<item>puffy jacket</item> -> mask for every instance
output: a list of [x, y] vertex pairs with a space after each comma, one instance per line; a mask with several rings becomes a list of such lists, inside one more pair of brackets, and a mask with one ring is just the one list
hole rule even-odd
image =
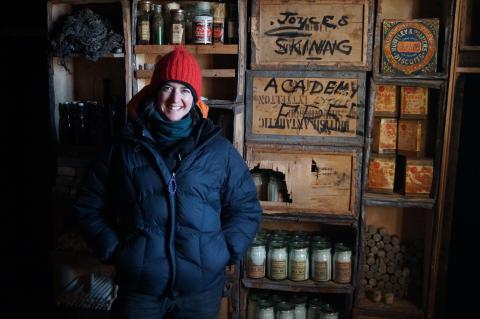
[[221, 136], [210, 120], [200, 119], [202, 127], [195, 147], [180, 163], [175, 172], [170, 172], [146, 125], [132, 124], [122, 140], [101, 153], [85, 177], [74, 205], [74, 210], [80, 226], [90, 246], [101, 260], [115, 265], [117, 274], [116, 279], [122, 289], [160, 297], [166, 293], [190, 294], [206, 290], [223, 276], [225, 266], [239, 261], [258, 230], [261, 212], [254, 183], [242, 158], [229, 141]]

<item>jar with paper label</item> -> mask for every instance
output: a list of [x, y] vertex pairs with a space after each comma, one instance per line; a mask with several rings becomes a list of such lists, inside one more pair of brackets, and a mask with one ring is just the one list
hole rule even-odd
[[352, 266], [351, 259], [351, 255], [352, 253], [350, 249], [342, 243], [337, 243], [335, 246], [335, 250], [333, 258], [334, 263], [333, 266], [333, 280], [338, 283], [351, 283], [351, 270]]
[[271, 301], [263, 299], [259, 300], [258, 300], [256, 308], [256, 317], [254, 318], [261, 319], [275, 319], [274, 305]]
[[293, 281], [301, 281], [309, 279], [309, 254], [308, 245], [306, 242], [296, 241], [292, 242], [289, 248], [289, 257], [288, 278]]
[[339, 318], [339, 314], [338, 312], [332, 304], [324, 304], [321, 309], [321, 317], [319, 318], [326, 319], [337, 319]]
[[185, 44], [185, 29], [184, 10], [180, 9], [175, 9], [170, 11], [171, 18], [170, 33], [170, 44]]
[[290, 297], [289, 302], [294, 306], [295, 318], [296, 319], [307, 319], [307, 296], [295, 294]]
[[287, 278], [288, 268], [288, 258], [287, 247], [285, 243], [280, 241], [271, 241], [269, 245], [268, 254], [268, 259], [267, 268], [268, 278], [275, 280], [283, 280]]
[[247, 252], [247, 276], [250, 278], [261, 278], [265, 277], [266, 263], [266, 247], [265, 243], [261, 238], [257, 238], [250, 247]]
[[142, 45], [148, 45], [150, 42], [150, 17], [151, 1], [140, 1], [138, 3], [137, 26], [137, 44]]
[[331, 249], [331, 245], [327, 240], [318, 239], [312, 242], [311, 247], [311, 264], [312, 262], [311, 271], [311, 279], [313, 280], [322, 282], [331, 280], [332, 262]]
[[276, 306], [276, 314], [275, 318], [278, 319], [295, 319], [295, 310], [294, 306], [290, 303], [286, 301], [281, 301], [283, 302], [279, 302]]

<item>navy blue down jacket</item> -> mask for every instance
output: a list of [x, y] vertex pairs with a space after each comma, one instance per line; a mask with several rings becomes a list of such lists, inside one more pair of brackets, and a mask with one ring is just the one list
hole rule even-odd
[[186, 295], [206, 290], [223, 276], [225, 266], [239, 261], [258, 230], [261, 212], [254, 183], [242, 158], [229, 141], [221, 136], [210, 120], [200, 119], [202, 128], [194, 148], [180, 163], [176, 171], [171, 172], [147, 128], [138, 126], [128, 132], [120, 142], [114, 144], [99, 156], [85, 177], [74, 205], [74, 211], [85, 237], [97, 256], [104, 262], [115, 265], [117, 274], [116, 279], [121, 289], [160, 297], [172, 292]]

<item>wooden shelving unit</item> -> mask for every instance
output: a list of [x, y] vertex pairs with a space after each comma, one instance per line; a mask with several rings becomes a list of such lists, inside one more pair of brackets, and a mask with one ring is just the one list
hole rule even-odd
[[327, 282], [323, 283], [317, 282], [310, 280], [296, 282], [289, 280], [275, 281], [267, 278], [255, 279], [247, 278], [243, 278], [242, 283], [246, 288], [267, 289], [279, 291], [294, 292], [323, 293], [334, 293], [347, 294], [352, 293], [354, 289], [353, 285], [349, 284], [340, 284], [333, 282]]

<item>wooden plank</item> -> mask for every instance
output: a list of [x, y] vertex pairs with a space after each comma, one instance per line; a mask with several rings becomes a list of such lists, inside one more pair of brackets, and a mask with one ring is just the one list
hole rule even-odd
[[434, 198], [422, 198], [408, 197], [397, 193], [389, 194], [365, 193], [363, 195], [363, 201], [366, 206], [378, 206], [401, 207], [408, 207], [429, 208], [429, 209], [433, 208], [436, 202]]
[[[202, 76], [208, 78], [230, 78], [235, 77], [235, 69], [203, 69], [202, 72]], [[151, 78], [153, 74], [153, 70], [136, 70], [135, 73], [135, 77], [138, 79], [149, 79]]]
[[407, 318], [424, 318], [425, 313], [412, 302], [406, 299], [396, 298], [393, 305], [387, 305], [383, 303], [375, 303], [368, 299], [364, 298], [359, 301], [355, 312], [363, 311], [361, 312], [368, 313], [380, 316], [387, 316]]
[[[238, 44], [214, 44], [212, 45], [185, 45], [185, 48], [193, 54], [197, 55], [200, 54], [219, 54], [234, 55], [238, 54]], [[149, 54], [164, 55], [170, 52], [174, 49], [174, 45], [134, 45], [134, 52], [137, 54]]]
[[254, 279], [248, 278], [243, 278], [242, 281], [243, 286], [247, 288], [254, 288], [269, 289], [278, 291], [297, 292], [326, 293], [337, 293], [344, 294], [353, 292], [353, 285], [349, 284], [339, 284], [332, 281], [324, 282], [317, 282], [312, 280], [298, 281], [292, 281], [287, 279], [279, 281], [271, 280], [267, 278]]
[[265, 214], [276, 213], [312, 213], [329, 214], [338, 216], [345, 215], [356, 217], [359, 209], [361, 153], [360, 149], [336, 147], [317, 147], [307, 146], [299, 147], [258, 144], [247, 144], [246, 151], [246, 162], [250, 169], [258, 169], [265, 173], [269, 172], [282, 175], [284, 179], [280, 181], [287, 188], [283, 194], [283, 200], [271, 201], [261, 201]]
[[247, 73], [246, 136], [246, 141], [268, 142], [298, 144], [335, 145], [363, 145], [365, 97], [365, 74], [349, 72], [322, 72], [274, 71], [252, 71]]
[[367, 70], [370, 65], [371, 36], [373, 29], [373, 2], [369, 0], [334, 0], [330, 1], [316, 0], [256, 0], [252, 3], [251, 28], [251, 51], [252, 69], [293, 69], [316, 70], [325, 69], [336, 70], [340, 69], [359, 70]]

